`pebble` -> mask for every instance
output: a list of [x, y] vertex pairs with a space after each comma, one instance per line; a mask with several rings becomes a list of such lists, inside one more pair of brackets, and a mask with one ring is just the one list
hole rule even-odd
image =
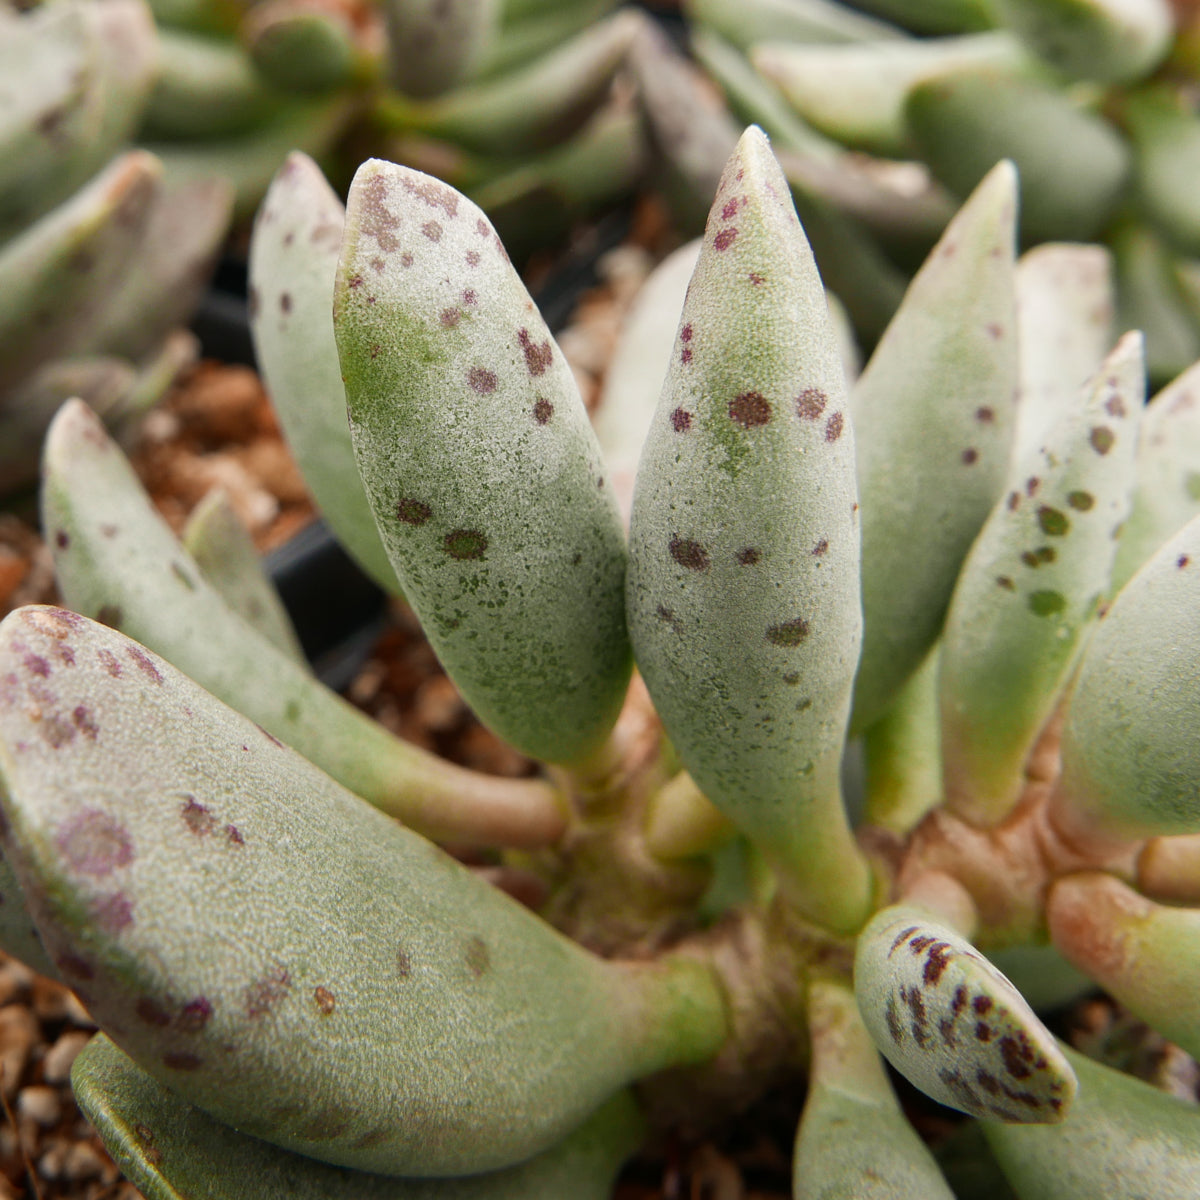
[[10, 1004], [0, 1009], [0, 1068], [3, 1092], [8, 1097], [15, 1095], [28, 1062], [33, 1048], [40, 1040], [41, 1036], [39, 1024], [30, 1009], [21, 1004]]
[[87, 1044], [92, 1034], [80, 1031], [64, 1032], [47, 1052], [43, 1060], [43, 1077], [47, 1083], [64, 1083], [69, 1079], [71, 1068], [76, 1057]]
[[62, 1117], [62, 1104], [59, 1091], [55, 1088], [47, 1086], [27, 1086], [18, 1093], [16, 1107], [19, 1115], [45, 1128], [54, 1127]]

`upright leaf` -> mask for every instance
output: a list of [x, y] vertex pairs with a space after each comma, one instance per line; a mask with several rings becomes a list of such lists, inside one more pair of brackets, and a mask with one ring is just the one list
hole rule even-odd
[[628, 606], [637, 660], [673, 744], [699, 788], [755, 841], [806, 913], [839, 929], [850, 930], [865, 916], [870, 876], [850, 834], [840, 796], [839, 769], [859, 634], [857, 509], [852, 438], [838, 347], [813, 259], [765, 135], [751, 126], [724, 171], [684, 310], [671, 367], [639, 467], [631, 528]]
[[414, 96], [436, 95], [470, 78], [496, 34], [503, 0], [408, 0], [385, 0], [382, 7], [388, 34], [391, 80], [400, 90]]

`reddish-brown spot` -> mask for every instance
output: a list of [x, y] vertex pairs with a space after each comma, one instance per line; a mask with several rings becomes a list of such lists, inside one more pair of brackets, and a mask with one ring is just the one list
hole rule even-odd
[[726, 221], [731, 220], [738, 212], [740, 205], [739, 199], [735, 197], [726, 202], [721, 211], [721, 218]]
[[180, 1031], [186, 1033], [199, 1033], [205, 1028], [212, 1014], [213, 1009], [211, 1002], [205, 997], [201, 996], [186, 1003], [182, 1008], [176, 1024]]
[[1020, 504], [1021, 497], [1018, 491], [1012, 491], [1007, 498], [1007, 507], [1009, 511], [1016, 511]]
[[799, 417], [806, 420], [817, 420], [823, 412], [827, 403], [827, 396], [817, 388], [807, 388], [796, 399], [796, 410]]
[[478, 233], [485, 238], [490, 236], [491, 232], [490, 226], [484, 218], [477, 218], [476, 227]]
[[465, 254], [465, 260], [470, 267], [477, 267], [481, 260], [481, 255], [478, 251], [470, 250]]
[[447, 308], [442, 310], [439, 316], [439, 321], [442, 326], [446, 328], [452, 328], [458, 325], [461, 318], [461, 313], [459, 309], [455, 308]]
[[133, 924], [133, 903], [125, 894], [118, 892], [109, 896], [93, 901], [90, 906], [93, 923], [106, 933], [116, 934]]
[[244, 1004], [247, 1017], [255, 1019], [266, 1014], [287, 995], [290, 985], [289, 973], [284, 968], [278, 968], [270, 974], [248, 985], [244, 993]]
[[903, 1027], [899, 1019], [895, 998], [889, 994], [886, 1002], [885, 1017], [890, 1036], [895, 1044], [901, 1044], [903, 1040]]
[[431, 177], [406, 175], [402, 182], [406, 191], [415, 196], [431, 207], [440, 208], [448, 217], [453, 218], [457, 215], [459, 199], [459, 194], [451, 187]]
[[158, 1028], [166, 1028], [171, 1022], [170, 1013], [156, 1001], [148, 997], [141, 997], [135, 1005], [135, 1013], [145, 1023]]
[[385, 260], [379, 257], [375, 257], [371, 259], [369, 264], [373, 270], [378, 274], [384, 271], [386, 264]]
[[759, 286], [765, 282], [765, 276], [755, 272], [749, 272], [748, 278], [752, 285]]
[[692, 349], [688, 346], [681, 347], [680, 356], [680, 361], [682, 365], [688, 365], [692, 361], [693, 355]]
[[397, 508], [397, 515], [399, 520], [404, 523], [415, 526], [423, 525], [431, 517], [431, 510], [430, 506], [418, 500], [410, 498], [405, 498], [398, 501]]
[[162, 684], [163, 677], [150, 655], [139, 646], [128, 646], [127, 651], [128, 656], [145, 676], [157, 684]]
[[840, 411], [831, 415], [826, 423], [824, 437], [826, 442], [833, 442], [839, 439], [843, 431], [844, 425], [844, 416]]
[[692, 420], [692, 414], [681, 407], [677, 407], [671, 414], [670, 418], [672, 426], [675, 432], [680, 433], [686, 432], [691, 428]]
[[370, 347], [369, 355], [372, 360], [376, 359], [380, 354], [382, 350], [382, 346], [377, 343]]
[[70, 543], [69, 535], [64, 530], [59, 530], [55, 535], [55, 543], [59, 549], [66, 549]]
[[1126, 409], [1122, 399], [1119, 395], [1115, 394], [1107, 399], [1104, 406], [1109, 415], [1115, 418], [1122, 418], [1126, 416]]
[[216, 825], [216, 818], [207, 807], [201, 804], [192, 796], [188, 795], [184, 800], [181, 811], [184, 822], [190, 832], [197, 836], [205, 836], [212, 833]]
[[109, 814], [99, 809], [87, 809], [61, 827], [56, 838], [57, 847], [69, 868], [81, 874], [102, 877], [115, 869], [128, 865], [134, 858], [133, 846], [127, 830]]
[[336, 1003], [334, 994], [323, 986], [317, 986], [314, 991], [314, 1001], [322, 1015], [329, 1016], [335, 1011]]
[[477, 979], [489, 970], [491, 963], [490, 952], [487, 945], [482, 938], [477, 935], [468, 940], [465, 956], [466, 963], [471, 972]]
[[533, 415], [536, 423], [540, 425], [546, 425], [550, 420], [554, 411], [554, 406], [549, 400], [539, 397], [535, 403], [533, 410]]
[[488, 544], [486, 536], [479, 531], [466, 529], [457, 529], [446, 534], [443, 540], [443, 549], [452, 558], [461, 561], [482, 559]]
[[465, 305], [470, 306], [475, 306], [478, 300], [477, 295], [474, 289], [465, 289], [462, 294], [462, 300]]
[[285, 314], [289, 314], [292, 310], [293, 302], [289, 293], [285, 292], [280, 294], [280, 305], [281, 311]]
[[983, 1022], [977, 1022], [975, 1027], [974, 1036], [980, 1043], [988, 1044], [993, 1036], [993, 1031], [991, 1027]]
[[975, 412], [975, 419], [981, 423], [985, 424], [989, 424], [993, 422], [995, 418], [994, 410], [988, 406], [980, 406]]
[[979, 1015], [985, 1015], [994, 1007], [994, 1002], [991, 997], [984, 995], [977, 995], [972, 1002], [972, 1007], [974, 1012]]
[[539, 344], [534, 342], [527, 328], [522, 328], [518, 333], [517, 337], [525, 358], [526, 366], [531, 376], [540, 376], [552, 365], [553, 357], [551, 342], [547, 339]]
[[1010, 577], [1002, 575], [995, 578], [997, 585], [1006, 590], [1011, 591], [1015, 591], [1015, 583]]
[[760, 553], [757, 549], [748, 547], [738, 552], [736, 556], [736, 560], [739, 565], [746, 566], [757, 564], [760, 560]]
[[492, 371], [482, 366], [475, 366], [468, 371], [467, 380], [469, 387], [478, 394], [485, 395], [495, 391], [498, 381], [496, 374]]
[[436, 221], [428, 221], [422, 225], [421, 232], [427, 239], [436, 243], [440, 241], [443, 233], [443, 227]]
[[670, 555], [678, 564], [686, 569], [696, 571], [704, 571], [710, 566], [709, 554], [701, 544], [693, 540], [680, 538], [676, 535], [671, 537], [668, 547]]
[[43, 657], [28, 651], [24, 657], [24, 664], [27, 671], [36, 676], [47, 679], [51, 673], [51, 667], [49, 661]]
[[731, 420], [742, 428], [747, 429], [769, 423], [772, 415], [772, 408], [770, 403], [760, 392], [752, 391], [741, 394], [729, 402], [728, 413]]
[[234, 824], [227, 824], [225, 828], [226, 835], [228, 840], [231, 844], [240, 846], [244, 844], [244, 838], [239, 829]]
[[398, 975], [402, 978], [408, 978], [411, 974], [412, 970], [411, 961], [409, 956], [405, 949], [401, 947], [397, 951], [396, 962]]
[[1014, 1035], [1000, 1038], [999, 1047], [1006, 1071], [1014, 1078], [1019, 1079], [1029, 1078], [1033, 1073], [1033, 1063], [1035, 1054], [1027, 1036], [1023, 1031], [1017, 1030]]
[[414, 262], [414, 258], [411, 252], [405, 252], [401, 255], [400, 260], [402, 267], [408, 268], [412, 266]]
[[682, 328], [679, 335], [680, 340], [686, 343], [691, 341], [693, 337], [693, 325], [690, 323], [686, 323]]
[[376, 1128], [356, 1139], [352, 1146], [357, 1149], [369, 1149], [380, 1145], [392, 1137], [392, 1132], [385, 1128]]
[[966, 1007], [968, 1002], [968, 991], [965, 985], [960, 984], [956, 989], [953, 998], [951, 1008], [953, 1014], [956, 1017], [962, 1013]]
[[963, 450], [961, 456], [961, 460], [964, 465], [973, 465], [979, 460], [979, 454], [977, 449], [970, 447]]
[[204, 1059], [194, 1054], [185, 1052], [167, 1052], [162, 1057], [163, 1064], [170, 1069], [184, 1071], [194, 1071], [203, 1066]]
[[994, 340], [999, 340], [1003, 335], [1003, 326], [997, 323], [989, 323], [984, 327], [987, 334]]
[[901, 931], [894, 939], [888, 953], [889, 959], [914, 933], [918, 932], [918, 926], [911, 926]]
[[1103, 456], [1109, 452], [1115, 442], [1115, 436], [1110, 428], [1103, 426], [1096, 426], [1091, 429], [1089, 435], [1089, 441], [1095, 452]]
[[1190, 557], [1185, 554], [1179, 556], [1176, 563], [1177, 569], [1184, 569], [1190, 564]]
[[937, 985], [946, 967], [954, 956], [954, 952], [948, 943], [939, 941], [929, 948], [923, 973], [923, 978], [926, 985], [931, 986]]
[[911, 988], [900, 987], [900, 998], [908, 1005], [910, 1016], [910, 1029], [915, 1040], [920, 1048], [925, 1048], [931, 1039], [928, 1027], [928, 1020], [923, 998], [919, 989], [915, 987]]
[[[373, 238], [384, 252], [393, 252], [400, 247], [396, 232], [402, 221], [387, 208], [388, 190], [386, 182], [382, 176], [376, 175], [370, 179], [362, 193], [360, 228], [363, 233]], [[350, 286], [357, 286], [352, 279]]]
[[786, 648], [794, 648], [801, 645], [809, 633], [809, 624], [804, 618], [796, 618], [767, 628], [766, 639], [770, 644]]
[[714, 238], [713, 245], [716, 250], [722, 252], [728, 249], [736, 239], [738, 235], [738, 231], [736, 227], [730, 227], [720, 231]]
[[1040, 486], [1041, 480], [1037, 477], [1030, 477], [1026, 482], [1026, 492], [1029, 497], [1033, 497], [1037, 492]]

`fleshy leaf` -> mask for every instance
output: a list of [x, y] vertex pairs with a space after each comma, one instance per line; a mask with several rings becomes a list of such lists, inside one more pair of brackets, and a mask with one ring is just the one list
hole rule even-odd
[[987, 1139], [1004, 1172], [1022, 1200], [1143, 1200], [1194, 1200], [1200, 1167], [1200, 1114], [1194, 1104], [1181, 1101], [1131, 1077], [1101, 1065], [1063, 1045], [1062, 1052], [1080, 1080], [1079, 1094], [1067, 1120], [1056, 1126], [1008, 1125], [991, 1121], [982, 1122]]
[[993, 0], [997, 18], [1025, 39], [1032, 50], [1068, 76], [1107, 83], [1130, 82], [1149, 74], [1169, 51], [1174, 30], [1174, 19], [1170, 0], [1060, 0]]
[[621, 1086], [644, 1073], [708, 1058], [726, 1037], [724, 1001], [709, 968], [691, 960], [622, 965], [593, 957], [419, 836], [379, 813], [150, 652], [114, 631], [59, 608], [24, 608], [0, 625], [0, 768], [7, 854], [49, 953], [102, 1028], [140, 1065], [179, 1095], [246, 1133], [325, 1161], [393, 1174], [454, 1175], [509, 1166], [551, 1146]]
[[906, 121], [920, 156], [946, 186], [960, 195], [967, 193], [999, 158], [1013, 159], [1021, 177], [1021, 230], [1024, 241], [1085, 240], [1097, 235], [1118, 203], [1131, 171], [1131, 155], [1122, 137], [1105, 120], [1079, 106], [1063, 91], [1028, 78], [976, 67], [928, 77], [913, 88], [905, 105]]
[[1013, 37], [1000, 31], [944, 39], [888, 41], [826, 46], [787, 42], [765, 42], [754, 46], [751, 57], [756, 67], [777, 85], [796, 111], [816, 129], [841, 143], [885, 156], [902, 157], [910, 151], [904, 108], [906, 94], [913, 85], [929, 72], [983, 65], [1010, 72], [1027, 66], [1027, 57]]
[[303, 1158], [223, 1125], [182, 1100], [140, 1069], [104, 1035], [97, 1035], [75, 1060], [71, 1075], [74, 1095], [122, 1170], [148, 1200], [246, 1200], [249, 1180], [258, 1196], [286, 1196], [294, 1200], [565, 1200], [609, 1200], [614, 1175], [623, 1159], [637, 1147], [643, 1124], [634, 1101], [624, 1091], [602, 1106], [585, 1124], [540, 1156], [504, 1171], [458, 1179], [408, 1179], [368, 1174]]
[[1137, 478], [1131, 513], [1122, 530], [1113, 573], [1114, 589], [1119, 589], [1158, 548], [1200, 512], [1200, 363], [1192, 366], [1153, 398], [1143, 413], [1137, 460]]
[[1200, 1054], [1200, 1023], [1194, 1010], [1195, 983], [1200, 967], [1200, 910], [1167, 906], [1152, 902], [1108, 873], [1082, 872], [1058, 880], [1049, 891], [1046, 913], [1051, 937], [1065, 956], [1135, 1015], [1193, 1056]]
[[1019, 356], [1019, 398], [1017, 418], [1016, 455], [1034, 452], [1042, 445], [1046, 434], [1062, 414], [1077, 404], [1080, 389], [1096, 372], [1114, 341], [1113, 327], [1115, 303], [1111, 256], [1103, 246], [1074, 243], [1048, 243], [1025, 252], [1017, 262], [1016, 286]]
[[344, 224], [344, 207], [311, 158], [293, 153], [279, 170], [258, 214], [251, 243], [249, 273], [250, 319], [257, 361], [291, 450], [321, 512], [341, 544], [379, 585], [393, 594], [400, 590], [379, 534], [354, 459], [332, 316], [332, 296]]
[[344, 785], [430, 836], [543, 845], [559, 837], [565, 820], [556, 793], [543, 782], [494, 779], [452, 765], [397, 738], [314, 679], [311, 673], [246, 624], [203, 578], [200, 571], [160, 517], [130, 467], [92, 413], [80, 401], [66, 404], [50, 429], [46, 445], [41, 517], [54, 553], [57, 578], [66, 601], [78, 611], [119, 628], [172, 661], [210, 691], [298, 749]]
[[1017, 457], [1007, 498], [998, 504], [969, 551], [951, 602], [942, 641], [940, 684], [945, 795], [951, 809], [974, 825], [995, 825], [1010, 813], [1025, 784], [1025, 762], [1057, 703], [1108, 590], [1117, 534], [1129, 510], [1134, 481], [1138, 423], [1144, 403], [1144, 366], [1140, 333], [1124, 336], [1073, 405], [1048, 432], [1040, 447]]
[[963, 558], [1004, 486], [1015, 422], [1014, 399], [1017, 377], [1014, 257], [1016, 178], [1010, 163], [997, 166], [954, 219], [912, 283], [901, 306], [852, 391], [862, 509], [864, 642], [854, 698], [854, 726], [861, 731], [881, 716], [937, 638]]
[[1182, 106], [1173, 93], [1164, 89], [1148, 91], [1129, 97], [1121, 107], [1121, 117], [1130, 132], [1136, 155], [1137, 190], [1145, 213], [1179, 250], [1191, 254], [1200, 253], [1200, 206], [1193, 184], [1200, 167], [1200, 118], [1188, 107]]
[[335, 292], [334, 318], [355, 454], [378, 528], [401, 585], [447, 671], [482, 721], [527, 755], [553, 762], [578, 762], [598, 749], [620, 710], [631, 667], [622, 596], [625, 548], [612, 486], [570, 369], [482, 211], [434, 177], [378, 160], [361, 165], [350, 190], [345, 237]]
[[355, 27], [351, 11], [323, 5], [319, 0], [298, 3], [293, 0], [268, 0], [251, 9], [242, 25], [241, 36], [258, 70], [267, 82], [286, 91], [304, 93], [320, 93], [351, 86], [360, 78], [374, 76], [378, 70], [375, 47], [362, 44], [367, 40]]
[[434, 96], [470, 78], [497, 32], [503, 0], [384, 0], [382, 7], [388, 34], [391, 80], [399, 90], [413, 96]]
[[975, 31], [989, 28], [995, 23], [991, 0], [857, 0], [856, 6], [899, 24], [912, 31], [924, 34], [949, 34]]
[[1200, 709], [1200, 631], [1195, 616], [1200, 600], [1200, 519], [1195, 518], [1160, 549], [1123, 588], [1090, 638], [1076, 677], [1062, 737], [1062, 772], [1054, 802], [1058, 821], [1085, 841], [1200, 832], [1200, 742], [1195, 733], [1196, 714]]
[[839, 929], [852, 929], [865, 915], [870, 876], [848, 829], [840, 794], [839, 769], [859, 634], [857, 510], [852, 437], [838, 348], [815, 264], [791, 204], [786, 184], [762, 132], [751, 126], [724, 170], [685, 307], [670, 370], [639, 465], [630, 539], [629, 620], [637, 661], [673, 745], [700, 789], [755, 841], [806, 913]]
[[540, 3], [522, 4], [506, 0], [503, 6], [502, 24], [478, 63], [476, 79], [493, 78], [509, 72], [546, 53], [601, 19], [618, 6], [620, 0], [578, 0], [566, 7], [559, 0], [544, 0]]
[[878, 913], [859, 937], [855, 961], [855, 992], [864, 1021], [879, 1051], [911, 1082], [939, 1102], [973, 1115], [1009, 1122], [1052, 1123], [1066, 1118], [1076, 1091], [1076, 1078], [1055, 1042], [1014, 986], [965, 939], [929, 918], [923, 909], [897, 904]]
[[744, 50], [755, 43], [768, 40], [833, 43], [898, 39], [906, 36], [902, 31], [830, 0], [686, 0], [685, 7], [691, 20], [708, 27]]
[[28, 910], [21, 887], [6, 858], [0, 853], [0, 895], [3, 899], [0, 905], [0, 950], [16, 958], [40, 974], [61, 981], [59, 973], [47, 954]]
[[285, 608], [266, 571], [250, 533], [231, 504], [228, 493], [215, 489], [190, 514], [183, 533], [183, 543], [203, 575], [232, 609], [278, 648], [301, 664], [306, 661], [296, 633]]
[[839, 983], [815, 983], [809, 990], [808, 1021], [813, 1042], [809, 1089], [797, 1137], [793, 1166], [793, 1200], [954, 1200], [934, 1158], [900, 1108], [876, 1050], [863, 1024], [852, 993]]
[[1137, 861], [1137, 887], [1146, 895], [1163, 902], [1190, 906], [1200, 906], [1200, 834], [1152, 838], [1140, 851]]

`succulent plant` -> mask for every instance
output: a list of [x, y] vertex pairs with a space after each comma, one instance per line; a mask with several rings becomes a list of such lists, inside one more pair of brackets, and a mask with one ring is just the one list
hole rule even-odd
[[141, 0], [65, 0], [24, 14], [0, 6], [0, 317], [0, 490], [10, 491], [35, 481], [41, 440], [55, 411], [67, 397], [82, 396], [118, 430], [160, 397], [197, 352], [193, 338], [180, 328], [197, 302], [227, 228], [231, 199], [226, 184], [212, 179], [174, 186], [165, 183], [160, 163], [149, 153], [128, 148], [157, 71], [159, 47], [149, 10]]
[[[1200, 1111], [1058, 1043], [1021, 993], [1025, 982], [1094, 980], [1186, 1050], [1200, 1051], [1194, 992], [1200, 877], [1194, 614], [1200, 570], [1198, 366], [1145, 407], [1141, 335], [1112, 340], [1109, 265], [1096, 246], [1048, 245], [1015, 261], [1016, 171], [995, 166], [949, 224], [861, 375], [848, 386], [828, 303], [785, 179], [762, 132], [747, 130], [718, 186], [637, 472], [627, 539], [608, 467], [561, 355], [482, 211], [442, 181], [377, 159], [362, 164], [343, 210], [311, 161], [293, 155], [273, 185], [254, 232], [255, 333], [276, 405], [329, 519], [377, 578], [404, 594], [471, 707], [504, 739], [545, 765], [537, 778], [487, 779], [392, 739], [312, 678], [263, 607], [255, 560], [212, 549], [230, 534], [218, 511], [198, 519], [194, 559], [158, 519], [118, 450], [85, 405], [64, 406], [46, 445], [43, 512], [68, 608], [20, 608], [0, 626], [3, 944], [72, 985], [104, 1031], [75, 1065], [75, 1090], [120, 1163], [147, 1196], [605, 1197], [620, 1161], [653, 1129], [697, 1130], [807, 1069], [809, 1088], [795, 1148], [795, 1195], [951, 1196], [930, 1150], [905, 1118], [883, 1059], [930, 1097], [978, 1122], [992, 1155], [1021, 1197], [1193, 1196], [1200, 1162]], [[489, 847], [495, 877], [539, 876], [548, 898], [532, 913], [439, 849], [435, 842]], [[850, 737], [862, 744], [867, 782], [852, 823], [841, 772]]]
[[[1195, 98], [1200, 30], [1193, 6], [1162, 0], [952, 0], [934, 5], [915, 0], [839, 3], [832, 0], [688, 0], [697, 55], [725, 90], [740, 118], [760, 120], [804, 160], [787, 172], [793, 183], [838, 198], [823, 177], [832, 166], [853, 177], [901, 160], [923, 164], [937, 184], [963, 199], [1001, 156], [1017, 162], [1023, 181], [1021, 232], [1023, 242], [1098, 239], [1114, 249], [1124, 324], [1145, 329], [1151, 377], [1163, 383], [1200, 355], [1200, 321], [1193, 262], [1200, 249], [1200, 217], [1193, 185], [1200, 138]], [[759, 74], [756, 91], [742, 79], [751, 61]]]

